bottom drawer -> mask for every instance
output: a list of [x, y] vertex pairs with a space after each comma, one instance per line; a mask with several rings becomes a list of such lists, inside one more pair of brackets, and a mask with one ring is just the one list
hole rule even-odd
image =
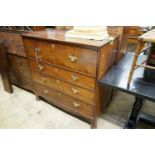
[[46, 99], [47, 100], [52, 102], [52, 101], [57, 104], [61, 107], [61, 106], [65, 108], [70, 110], [71, 111], [75, 112], [75, 111], [83, 115], [85, 115], [89, 117], [93, 117], [93, 110], [94, 106], [90, 104], [85, 103], [72, 97], [70, 97], [64, 94], [52, 89], [45, 86], [41, 84], [35, 82], [35, 87], [38, 95]]

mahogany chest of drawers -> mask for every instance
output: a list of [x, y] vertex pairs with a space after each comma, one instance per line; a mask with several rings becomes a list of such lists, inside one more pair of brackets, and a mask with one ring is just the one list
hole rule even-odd
[[[95, 127], [96, 121], [97, 116], [105, 106], [109, 100], [111, 95], [111, 88], [99, 88], [98, 81], [116, 61], [117, 52], [118, 46], [118, 37], [113, 37], [113, 41], [109, 40], [99, 41], [66, 38], [64, 37], [65, 31], [57, 30], [52, 30], [50, 31], [44, 31], [32, 32], [23, 34], [23, 42], [27, 58], [27, 62], [31, 70], [35, 94], [40, 97], [44, 98], [52, 104], [69, 112], [75, 115], [83, 118], [87, 120], [91, 123], [91, 128]], [[30, 73], [23, 73], [27, 76]]]
[[42, 26], [0, 26], [0, 41], [3, 41], [5, 45], [6, 49], [8, 53], [9, 62], [9, 66], [11, 82], [16, 85], [27, 90], [33, 91], [34, 87], [32, 82], [30, 68], [29, 70], [28, 64], [26, 58], [26, 54], [24, 50], [22, 38], [21, 34], [29, 31], [33, 31], [42, 30], [46, 28]]
[[9, 62], [9, 66], [11, 82], [16, 85], [27, 90], [33, 91], [33, 88], [30, 69], [29, 70], [28, 64], [26, 59], [26, 55], [24, 49], [21, 35], [23, 32], [14, 31], [4, 30], [0, 30], [0, 40], [4, 42], [6, 48], [8, 53]]

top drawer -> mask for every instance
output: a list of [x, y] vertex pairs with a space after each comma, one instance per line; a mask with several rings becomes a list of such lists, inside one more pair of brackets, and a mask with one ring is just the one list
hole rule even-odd
[[50, 63], [54, 63], [54, 55], [53, 51], [54, 52], [52, 47], [52, 43], [51, 45], [50, 43], [37, 40], [30, 39], [24, 38], [23, 42], [24, 44], [25, 51], [28, 57], [31, 57], [37, 59], [38, 61], [42, 61], [42, 60]]
[[80, 71], [78, 72], [83, 72], [87, 74], [96, 75], [96, 68], [97, 56], [97, 52], [94, 50], [78, 47], [64, 45], [58, 44], [56, 45], [55, 46], [55, 63], [58, 65], [63, 66], [70, 69]]
[[92, 75], [96, 76], [97, 53], [97, 51], [90, 49], [80, 47], [65, 45], [60, 44], [56, 43], [49, 43], [51, 42], [37, 40], [24, 38], [24, 44], [26, 52], [27, 52], [27, 56], [37, 59], [38, 61], [42, 61], [58, 65], [72, 70], [81, 72]]

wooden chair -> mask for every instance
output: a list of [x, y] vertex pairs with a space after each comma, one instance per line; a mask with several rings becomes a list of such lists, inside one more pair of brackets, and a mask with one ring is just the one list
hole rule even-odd
[[155, 70], [155, 67], [153, 66], [148, 65], [144, 64], [147, 62], [145, 61], [140, 64], [137, 64], [138, 57], [141, 53], [145, 51], [151, 47], [151, 43], [155, 43], [155, 29], [154, 29], [150, 31], [149, 31], [146, 33], [142, 35], [138, 38], [138, 41], [136, 51], [134, 55], [134, 57], [131, 69], [128, 80], [128, 88], [130, 84], [133, 77], [133, 76], [135, 69], [139, 68], [137, 67], [142, 67]]

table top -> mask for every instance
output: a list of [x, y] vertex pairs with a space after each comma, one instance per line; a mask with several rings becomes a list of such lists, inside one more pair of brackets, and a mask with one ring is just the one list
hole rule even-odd
[[[97, 49], [95, 48], [99, 48], [110, 42], [112, 42], [110, 41], [112, 40], [107, 38], [101, 41], [91, 40], [86, 39], [72, 38], [66, 38], [65, 35], [66, 31], [64, 30], [46, 29], [48, 30], [40, 31], [28, 32], [23, 34], [22, 36], [32, 38], [40, 39], [44, 40], [53, 41], [61, 43], [65, 43], [76, 44], [83, 46], [91, 47]], [[118, 35], [114, 35], [109, 37], [114, 39], [118, 37]]]
[[[111, 87], [114, 89], [121, 90], [121, 91], [129, 93], [139, 97], [153, 101], [155, 101], [155, 80], [151, 80], [147, 79], [146, 81], [144, 74], [145, 72], [143, 67], [139, 67], [139, 68], [135, 70], [134, 75], [129, 88], [127, 87], [127, 83], [132, 63], [133, 58], [133, 54], [129, 52], [126, 55], [118, 64], [111, 68], [108, 72], [99, 82], [102, 85]], [[146, 60], [146, 56], [142, 55], [140, 55], [138, 60], [138, 64], [139, 63], [143, 61]], [[155, 72], [154, 73], [155, 75]]]
[[152, 30], [147, 32], [140, 36], [138, 39], [143, 41], [155, 43], [155, 29]]

